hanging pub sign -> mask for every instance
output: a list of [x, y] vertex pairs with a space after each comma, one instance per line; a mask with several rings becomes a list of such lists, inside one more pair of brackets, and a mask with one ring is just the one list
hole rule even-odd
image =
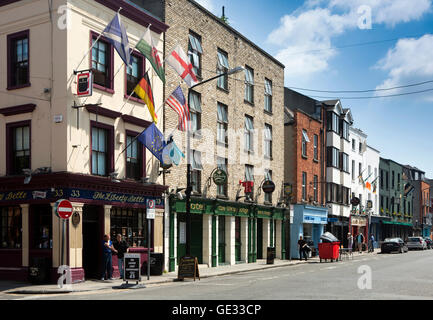
[[373, 204], [372, 200], [368, 200], [367, 203], [367, 207], [368, 209], [372, 209], [373, 208]]
[[220, 169], [217, 169], [213, 174], [212, 178], [213, 178], [214, 183], [219, 186], [221, 185], [225, 185], [227, 181], [227, 174], [224, 170]]
[[79, 73], [77, 76], [77, 96], [80, 97], [92, 96], [93, 80], [92, 72], [91, 71], [87, 71], [85, 72]]
[[273, 193], [275, 189], [275, 185], [271, 180], [267, 180], [263, 183], [262, 188], [263, 192], [268, 193]]
[[290, 196], [292, 193], [292, 184], [288, 183], [284, 183], [284, 192], [285, 196]]
[[358, 206], [360, 202], [360, 199], [356, 197], [355, 197], [351, 199], [351, 204], [354, 206]]

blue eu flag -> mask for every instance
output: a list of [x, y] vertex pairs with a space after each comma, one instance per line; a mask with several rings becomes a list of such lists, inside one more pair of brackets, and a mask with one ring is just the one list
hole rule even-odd
[[138, 139], [161, 163], [165, 163], [163, 161], [162, 154], [163, 150], [167, 145], [162, 134], [153, 122], [148, 128], [141, 133]]

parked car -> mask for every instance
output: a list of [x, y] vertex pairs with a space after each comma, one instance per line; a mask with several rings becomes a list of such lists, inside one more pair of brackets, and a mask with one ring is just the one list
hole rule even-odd
[[413, 237], [408, 237], [407, 245], [409, 249], [410, 250], [415, 249], [422, 250], [426, 250], [427, 248], [427, 244], [425, 240], [420, 236], [417, 236]]
[[428, 249], [432, 249], [433, 247], [433, 243], [432, 239], [431, 239], [427, 237], [425, 237], [424, 240], [426, 241], [427, 247]]
[[404, 241], [400, 238], [387, 238], [382, 242], [381, 247], [381, 253], [386, 253], [397, 252], [401, 253], [408, 252], [408, 247]]

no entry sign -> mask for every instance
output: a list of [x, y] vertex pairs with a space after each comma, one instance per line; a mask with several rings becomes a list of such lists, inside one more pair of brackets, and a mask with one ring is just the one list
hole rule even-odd
[[71, 202], [67, 200], [60, 200], [58, 201], [57, 210], [57, 214], [60, 218], [65, 219], [67, 219], [71, 217], [73, 212], [73, 208]]

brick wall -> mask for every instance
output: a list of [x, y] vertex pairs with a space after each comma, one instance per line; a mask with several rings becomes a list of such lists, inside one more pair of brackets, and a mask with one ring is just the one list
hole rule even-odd
[[[275, 205], [280, 195], [283, 179], [283, 155], [284, 149], [283, 142], [284, 68], [278, 63], [242, 37], [195, 4], [187, 0], [167, 0], [166, 5], [166, 22], [170, 27], [165, 36], [165, 45], [166, 57], [176, 44], [180, 44], [186, 53], [188, 49], [188, 37], [190, 30], [201, 37], [201, 44], [203, 49], [202, 62], [202, 76], [204, 80], [216, 75], [217, 61], [217, 48], [227, 52], [230, 68], [247, 65], [254, 69], [254, 106], [244, 103], [245, 77], [244, 73], [240, 73], [230, 76], [228, 83], [228, 91], [217, 89], [217, 79], [195, 89], [201, 94], [202, 104], [202, 129], [209, 130], [200, 137], [192, 139], [191, 149], [210, 146], [208, 153], [202, 152], [203, 169], [202, 174], [202, 191], [208, 177], [216, 166], [216, 154], [225, 158], [233, 158], [233, 163], [229, 162], [228, 171], [229, 176], [228, 189], [229, 200], [234, 200], [239, 184], [239, 180], [244, 180], [245, 170], [245, 163], [254, 165], [255, 183], [254, 189], [256, 193], [258, 186], [263, 179], [263, 168], [272, 170], [273, 178], [276, 188], [272, 200]], [[228, 106], [228, 131], [237, 132], [229, 135], [227, 148], [216, 143], [217, 129], [217, 101]], [[244, 123], [246, 114], [254, 118], [254, 128], [258, 130], [258, 134], [255, 138], [254, 154], [248, 156], [240, 152], [240, 141], [243, 141]], [[186, 186], [186, 161], [183, 159], [181, 166], [170, 168], [170, 173], [165, 175], [165, 184], [173, 188]], [[165, 99], [180, 83], [186, 98], [188, 92], [187, 87], [170, 66], [166, 65], [166, 74]], [[264, 163], [263, 129], [266, 123], [272, 125], [273, 141], [273, 151], [272, 158], [269, 163]], [[273, 114], [264, 112], [264, 84], [265, 78], [271, 79], [273, 86]], [[176, 113], [166, 105], [164, 115], [165, 131], [170, 132], [177, 126], [178, 120]], [[176, 131], [174, 141], [185, 152], [186, 138]], [[216, 187], [213, 183], [207, 193], [207, 197], [216, 197]], [[263, 204], [263, 192], [258, 202]]]

